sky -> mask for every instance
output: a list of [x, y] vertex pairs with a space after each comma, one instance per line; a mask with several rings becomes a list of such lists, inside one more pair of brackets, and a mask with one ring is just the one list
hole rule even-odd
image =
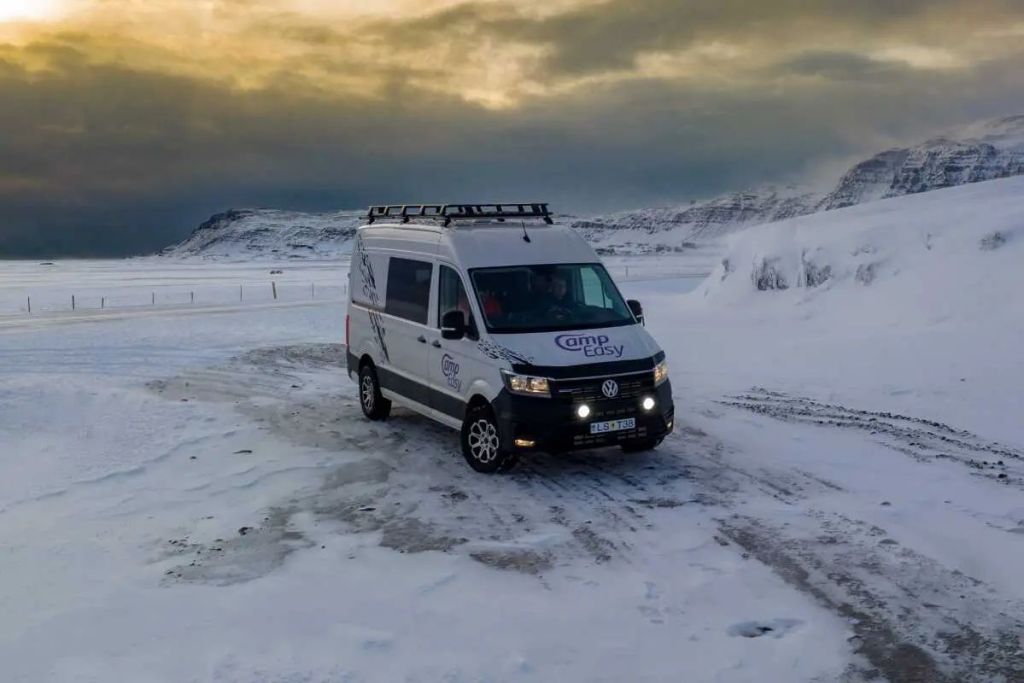
[[267, 0], [0, 0], [0, 256], [122, 255], [156, 250], [183, 237], [214, 211], [254, 206], [324, 211], [380, 203], [470, 201], [550, 201], [555, 208], [583, 214], [680, 202], [763, 183], [814, 179], [846, 160], [972, 120], [1024, 112], [1024, 0]]

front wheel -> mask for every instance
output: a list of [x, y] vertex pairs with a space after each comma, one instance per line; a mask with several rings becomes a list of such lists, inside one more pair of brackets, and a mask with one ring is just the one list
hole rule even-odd
[[656, 439], [647, 439], [623, 443], [621, 446], [622, 451], [626, 453], [636, 453], [649, 451], [655, 449], [662, 441], [661, 437]]
[[367, 363], [359, 371], [359, 395], [361, 407], [364, 414], [368, 419], [377, 421], [386, 419], [390, 414], [392, 405], [390, 400], [384, 398], [381, 392], [378, 377], [373, 365]]
[[487, 474], [510, 470], [516, 463], [519, 457], [502, 444], [499, 429], [493, 412], [489, 406], [481, 406], [472, 409], [468, 412], [462, 428], [461, 436], [462, 452], [467, 462], [475, 471]]

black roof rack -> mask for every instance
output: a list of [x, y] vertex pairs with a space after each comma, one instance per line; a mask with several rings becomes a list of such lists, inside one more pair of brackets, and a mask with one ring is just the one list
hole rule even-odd
[[488, 204], [430, 204], [382, 205], [370, 207], [367, 215], [368, 223], [373, 224], [377, 219], [400, 218], [402, 223], [407, 223], [412, 219], [440, 220], [445, 227], [458, 220], [498, 219], [496, 220], [539, 218], [552, 225], [553, 219], [547, 203], [490, 203]]

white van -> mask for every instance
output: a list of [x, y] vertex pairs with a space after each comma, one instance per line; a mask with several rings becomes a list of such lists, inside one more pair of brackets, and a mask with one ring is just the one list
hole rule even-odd
[[352, 258], [346, 334], [348, 375], [358, 381], [360, 404], [369, 420], [387, 419], [393, 401], [461, 431], [463, 456], [476, 471], [495, 472], [510, 469], [524, 452], [550, 452], [618, 445], [628, 452], [653, 449], [673, 429], [674, 409], [665, 355], [644, 327], [640, 303], [624, 299], [592, 248], [573, 229], [555, 224], [546, 204], [376, 206], [369, 210], [368, 224], [357, 231]]

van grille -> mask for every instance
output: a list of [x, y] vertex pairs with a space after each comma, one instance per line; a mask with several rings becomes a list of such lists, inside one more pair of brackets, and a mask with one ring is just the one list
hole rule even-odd
[[[634, 399], [654, 391], [654, 378], [652, 373], [634, 375], [605, 377], [583, 380], [569, 380], [555, 382], [554, 393], [557, 398], [572, 403], [595, 403], [625, 399]], [[619, 394], [612, 398], [606, 397], [602, 391], [602, 385], [608, 379], [614, 379], [619, 385]]]

